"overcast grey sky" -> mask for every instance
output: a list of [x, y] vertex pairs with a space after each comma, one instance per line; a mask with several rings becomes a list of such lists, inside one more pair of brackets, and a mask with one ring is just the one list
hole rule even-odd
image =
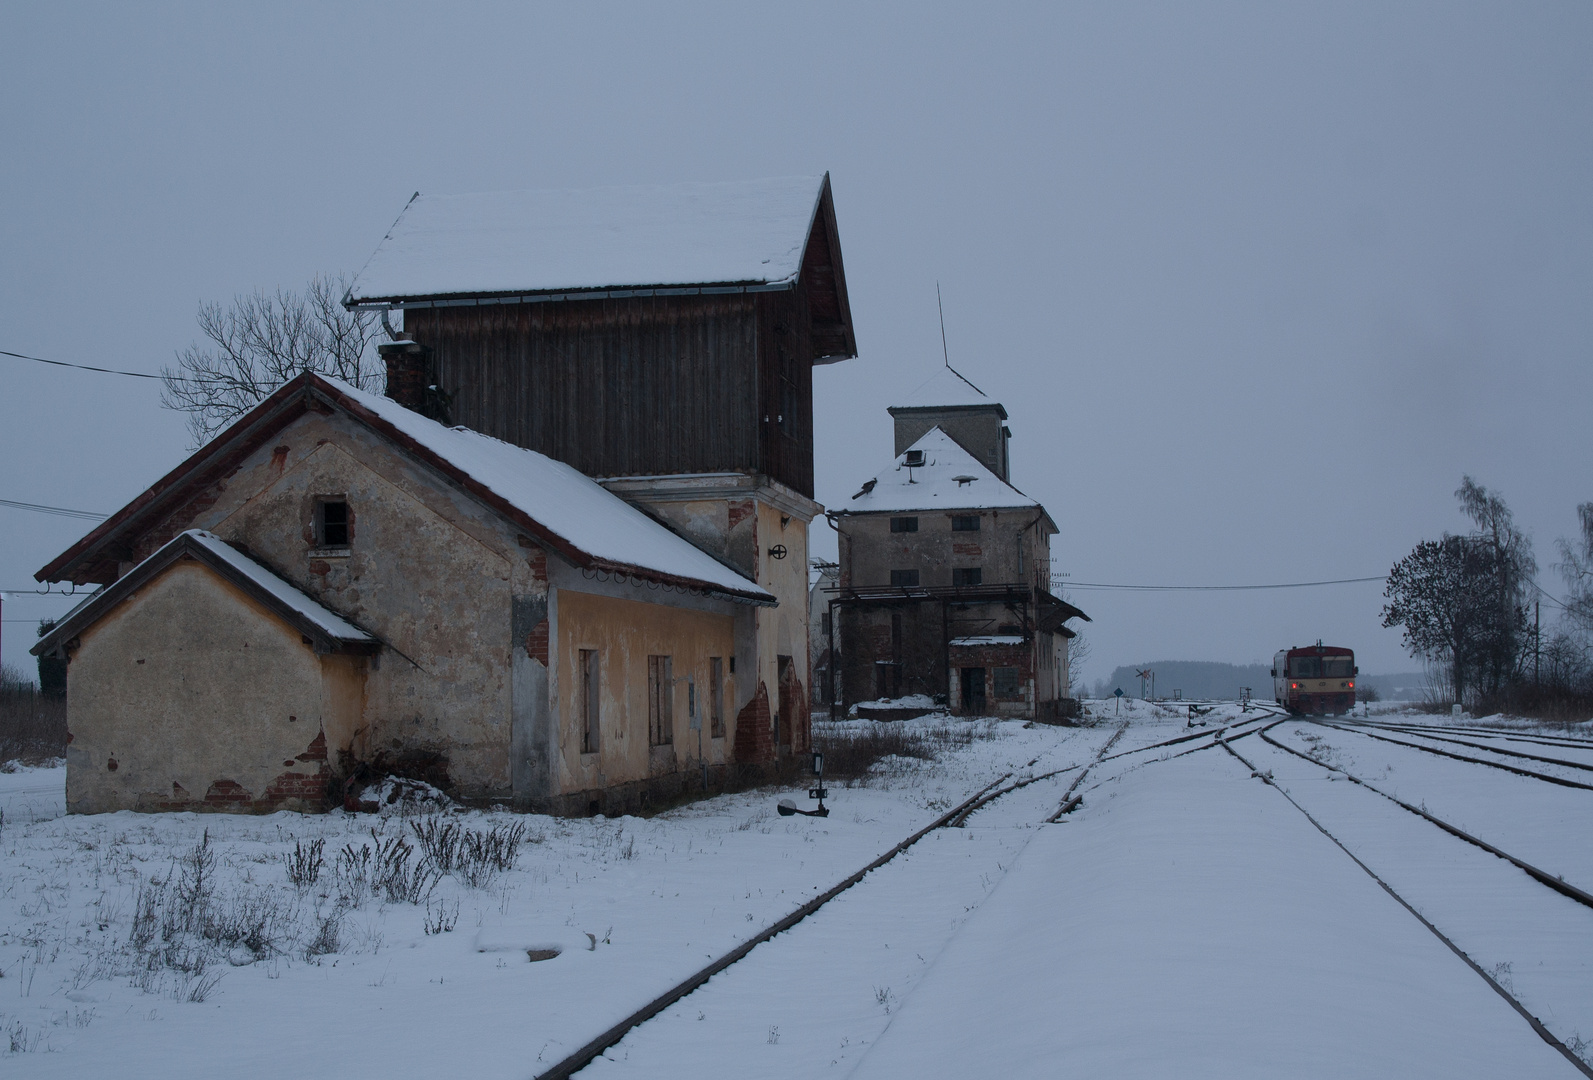
[[[153, 373], [193, 337], [198, 302], [360, 267], [410, 194], [745, 178], [831, 171], [860, 357], [816, 373], [818, 499], [841, 504], [892, 455], [887, 406], [932, 374], [941, 352], [934, 283], [942, 282], [951, 359], [1011, 412], [1014, 483], [1046, 503], [1060, 526], [1056, 568], [1080, 581], [1185, 584], [1293, 581], [1381, 574], [1420, 539], [1463, 527], [1452, 494], [1464, 472], [1500, 491], [1532, 534], [1551, 589], [1554, 539], [1574, 531], [1576, 502], [1593, 499], [1587, 416], [1593, 385], [1593, 5], [1586, 3], [1392, 4], [1334, 4], [758, 5], [441, 4], [5, 5], [0, 24], [0, 349]], [[0, 498], [113, 511], [182, 459], [187, 433], [150, 383], [0, 359]], [[1364, 585], [1276, 593], [1072, 594], [1094, 618], [1089, 680], [1120, 664], [1164, 657], [1248, 662], [1320, 637], [1359, 649], [1364, 671], [1409, 670], [1396, 633], [1379, 628], [1379, 587]], [[84, 531], [82, 523], [0, 508], [0, 588], [14, 588]], [[27, 664], [28, 619], [64, 610], [59, 599], [6, 602], [3, 659]], [[816, 550], [833, 550], [832, 533], [816, 524]]]

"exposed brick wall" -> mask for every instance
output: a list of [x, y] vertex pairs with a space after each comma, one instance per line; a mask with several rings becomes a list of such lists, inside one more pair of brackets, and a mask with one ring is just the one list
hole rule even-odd
[[230, 779], [219, 779], [212, 782], [202, 801], [208, 806], [223, 809], [237, 808], [246, 810], [253, 801], [253, 797], [249, 791]]
[[535, 625], [527, 636], [525, 644], [527, 654], [530, 658], [540, 661], [546, 668], [549, 663], [549, 620], [545, 618]]
[[743, 520], [754, 515], [756, 510], [755, 503], [751, 500], [731, 501], [728, 506], [728, 527], [733, 529]]
[[772, 720], [766, 685], [760, 680], [756, 693], [738, 714], [736, 722], [735, 759], [738, 764], [758, 764], [772, 762], [775, 756], [771, 730]]

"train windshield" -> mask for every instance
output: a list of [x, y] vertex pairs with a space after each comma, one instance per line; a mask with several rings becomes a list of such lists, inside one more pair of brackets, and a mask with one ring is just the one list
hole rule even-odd
[[1318, 658], [1311, 656], [1290, 657], [1289, 664], [1289, 674], [1296, 678], [1313, 678], [1320, 677], [1320, 664]]
[[1334, 656], [1330, 655], [1322, 657], [1322, 677], [1331, 678], [1348, 678], [1354, 674], [1353, 655], [1342, 655]]

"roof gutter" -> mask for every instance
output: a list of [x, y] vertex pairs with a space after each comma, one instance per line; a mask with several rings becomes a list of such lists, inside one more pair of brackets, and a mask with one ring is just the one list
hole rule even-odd
[[553, 292], [506, 293], [469, 296], [438, 294], [407, 297], [402, 296], [353, 298], [351, 293], [344, 298], [343, 305], [350, 310], [399, 307], [405, 309], [488, 306], [495, 305], [662, 296], [731, 295], [792, 290], [795, 286], [796, 278], [781, 282], [636, 288], [576, 290]]

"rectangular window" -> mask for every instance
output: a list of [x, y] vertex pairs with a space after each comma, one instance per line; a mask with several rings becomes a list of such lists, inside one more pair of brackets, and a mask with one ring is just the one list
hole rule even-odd
[[954, 515], [951, 520], [952, 531], [979, 531], [981, 526], [981, 517], [977, 515]]
[[1320, 678], [1320, 665], [1317, 657], [1293, 657], [1289, 662], [1289, 676], [1296, 678]]
[[582, 740], [581, 753], [596, 753], [599, 747], [600, 688], [599, 655], [597, 650], [579, 650], [580, 705]]
[[651, 745], [660, 746], [673, 744], [673, 693], [672, 656], [648, 656], [648, 708]]
[[992, 672], [993, 693], [997, 699], [1012, 699], [1021, 697], [1019, 671], [1018, 667], [995, 667]]
[[952, 585], [957, 586], [976, 586], [982, 584], [982, 567], [967, 567], [965, 568], [952, 568]]
[[896, 587], [917, 587], [919, 583], [919, 571], [915, 569], [892, 569], [891, 574], [891, 586]]
[[832, 616], [830, 611], [821, 612], [821, 634], [828, 639], [832, 632]]
[[340, 500], [321, 500], [316, 504], [315, 517], [315, 530], [318, 547], [349, 547], [349, 517], [347, 501]]
[[716, 738], [725, 736], [725, 729], [723, 703], [723, 662], [721, 657], [711, 657], [710, 662], [710, 676], [709, 701], [711, 736]]
[[919, 520], [916, 516], [902, 516], [890, 518], [890, 532], [896, 533], [918, 532]]

